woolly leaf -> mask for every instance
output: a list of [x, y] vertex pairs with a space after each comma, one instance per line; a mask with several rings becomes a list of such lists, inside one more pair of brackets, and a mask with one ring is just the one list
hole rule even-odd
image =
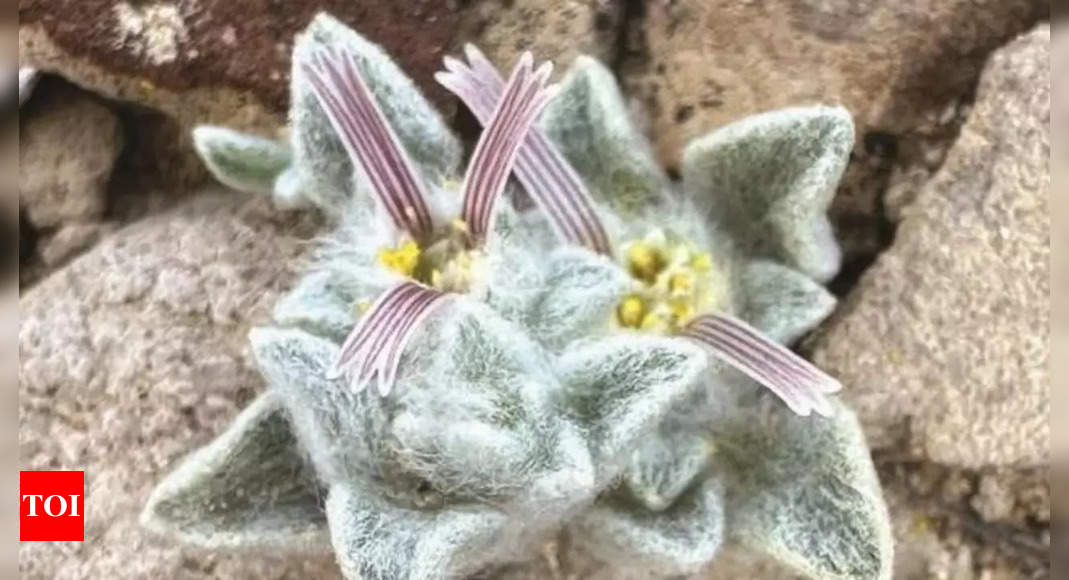
[[631, 280], [625, 272], [606, 257], [579, 248], [559, 247], [543, 242], [549, 225], [524, 216], [498, 216], [489, 243], [487, 302], [505, 318], [520, 325], [540, 345], [556, 353], [577, 338], [606, 331], [617, 303], [630, 290]]
[[609, 496], [600, 501], [569, 524], [570, 537], [596, 557], [610, 563], [616, 570], [643, 569], [660, 577], [694, 574], [711, 562], [723, 540], [724, 510], [721, 485], [715, 480], [707, 480], [688, 491], [665, 511], [655, 512], [621, 497]]
[[517, 212], [507, 204], [501, 204], [488, 237], [486, 302], [506, 319], [519, 325], [544, 348], [556, 353], [575, 339], [607, 330], [616, 305], [632, 286], [628, 274], [606, 257], [578, 248], [561, 245], [555, 237], [551, 225], [541, 211]]
[[333, 486], [328, 495], [326, 507], [334, 548], [343, 574], [351, 580], [444, 580], [466, 577], [493, 561], [499, 552], [497, 538], [506, 531], [506, 519], [503, 514], [490, 508], [475, 506], [461, 506], [439, 511], [430, 511], [401, 507], [382, 499], [382, 491], [355, 482]]
[[527, 329], [531, 336], [547, 347], [559, 351], [571, 342], [582, 336], [596, 335], [607, 331], [617, 305], [630, 289], [631, 281], [626, 272], [606, 257], [581, 249], [563, 248], [550, 255], [544, 280], [544, 287], [546, 291], [529, 315]]
[[498, 203], [486, 243], [486, 287], [480, 289], [487, 303], [505, 319], [522, 326], [526, 324], [529, 312], [545, 293], [544, 280], [544, 259], [560, 245], [544, 213], [536, 210], [516, 211], [510, 203]]
[[[565, 506], [590, 493], [593, 476], [588, 453], [576, 440], [578, 432], [559, 417], [552, 398], [560, 389], [540, 348], [483, 304], [457, 298], [414, 335], [398, 378], [395, 391], [386, 402], [392, 419], [390, 432], [402, 465], [446, 493], [472, 498], [503, 500], [524, 493], [543, 502]], [[543, 488], [536, 481], [547, 478]]]
[[653, 155], [648, 142], [631, 123], [629, 113], [612, 73], [595, 59], [579, 56], [563, 80], [558, 94], [547, 107], [542, 120], [542, 126], [549, 137], [582, 176], [597, 200], [626, 215], [662, 202], [664, 193], [669, 187], [668, 180]]
[[753, 256], [773, 258], [820, 281], [829, 280], [838, 271], [840, 256], [826, 213], [849, 157], [853, 142], [854, 128], [848, 112], [843, 108], [813, 107], [786, 109], [754, 116], [729, 125], [689, 144], [683, 155], [682, 172], [685, 189], [694, 199], [708, 207], [711, 218]]
[[320, 492], [314, 475], [305, 463], [279, 402], [269, 394], [263, 395], [241, 413], [230, 427], [210, 444], [191, 455], [153, 491], [141, 516], [142, 525], [153, 532], [172, 536], [191, 544], [211, 549], [236, 548], [288, 549], [320, 551], [328, 548], [325, 517], [319, 500]]
[[271, 391], [285, 407], [302, 447], [308, 455], [321, 479], [328, 483], [381, 474], [380, 458], [387, 454], [381, 435], [386, 420], [375, 404], [362, 394], [354, 394], [343, 381], [326, 380], [327, 372], [340, 349], [335, 343], [312, 335], [302, 330], [262, 327], [251, 330], [250, 337], [254, 355]]
[[837, 401], [833, 401], [835, 412], [831, 418], [799, 417], [778, 406], [766, 406], [762, 411], [738, 412], [734, 421], [718, 425], [718, 446], [726, 472], [732, 476], [727, 489], [730, 537], [755, 550], [760, 551], [807, 578], [826, 580], [879, 580], [891, 578], [892, 540], [889, 521], [876, 474], [855, 415]]
[[651, 434], [632, 453], [623, 481], [632, 498], [650, 511], [661, 511], [672, 505], [685, 490], [691, 487], [712, 465], [715, 452], [713, 438], [687, 431], [662, 427], [658, 433]]
[[291, 166], [279, 174], [272, 186], [272, 198], [277, 208], [284, 210], [302, 209], [307, 206], [309, 201], [304, 193], [304, 188], [299, 172]]
[[240, 191], [252, 193], [271, 193], [276, 179], [291, 166], [292, 155], [288, 146], [275, 141], [215, 126], [199, 126], [193, 130], [193, 138], [195, 149], [215, 177], [224, 184]]
[[282, 297], [276, 304], [273, 315], [274, 320], [281, 326], [296, 326], [312, 334], [341, 343], [356, 323], [357, 305], [358, 299], [352, 288], [347, 288], [329, 271], [318, 271], [309, 274], [300, 280], [294, 289]]
[[634, 448], [694, 386], [701, 373], [708, 368], [708, 361], [702, 348], [685, 340], [627, 333], [571, 346], [554, 365], [565, 386], [562, 403], [587, 432], [598, 473], [598, 481], [607, 481], [617, 474], [618, 464], [625, 460], [621, 455]]
[[314, 52], [329, 47], [353, 54], [363, 78], [412, 161], [421, 169], [430, 182], [438, 182], [442, 175], [454, 175], [462, 153], [461, 145], [450, 132], [435, 109], [426, 101], [412, 80], [405, 75], [383, 50], [329, 15], [320, 13], [297, 39], [294, 47], [291, 98], [291, 119], [295, 164], [314, 202], [335, 214], [346, 199], [355, 197], [365, 203], [370, 203], [367, 178], [353, 164], [315, 97], [302, 65], [311, 62]]
[[834, 309], [836, 300], [825, 288], [799, 272], [775, 263], [761, 260], [751, 262], [745, 266], [741, 274], [742, 293], [746, 301], [742, 317], [765, 335], [783, 344], [790, 344], [820, 324]]

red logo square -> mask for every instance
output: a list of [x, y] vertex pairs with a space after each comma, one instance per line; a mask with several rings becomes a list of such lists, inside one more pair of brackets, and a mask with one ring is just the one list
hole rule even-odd
[[20, 541], [84, 541], [84, 471], [21, 471], [19, 491], [20, 505]]

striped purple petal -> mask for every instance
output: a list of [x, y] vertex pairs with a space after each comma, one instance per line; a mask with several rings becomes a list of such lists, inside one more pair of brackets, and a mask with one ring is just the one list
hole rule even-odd
[[414, 329], [439, 306], [445, 303], [446, 294], [407, 280], [391, 287], [378, 298], [344, 342], [338, 357], [328, 376], [332, 380], [346, 375], [354, 392], [361, 392], [373, 379], [378, 378], [378, 390], [382, 396], [388, 395], [394, 385], [401, 356]]
[[423, 183], [362, 77], [353, 54], [322, 47], [302, 67], [310, 82], [316, 97], [353, 161], [361, 167], [368, 178], [376, 195], [396, 226], [410, 234], [414, 239], [423, 240], [432, 232], [433, 224], [426, 202]]
[[462, 216], [475, 240], [483, 239], [488, 229], [494, 203], [501, 196], [524, 140], [536, 118], [548, 101], [551, 91], [545, 86], [552, 69], [551, 63], [546, 63], [533, 71], [533, 56], [529, 53], [524, 53], [513, 71], [502, 96], [492, 114], [470, 160], [462, 189], [464, 193]]
[[[546, 136], [536, 129], [532, 129], [527, 135], [520, 149], [516, 165], [516, 174], [527, 191], [548, 215], [559, 235], [570, 242], [603, 253], [609, 253], [611, 247], [608, 237], [595, 209], [593, 201], [581, 178], [575, 170], [552, 144]], [[458, 96], [484, 126], [488, 126], [505, 90], [505, 82], [490, 62], [471, 44], [465, 47], [469, 65], [452, 58], [445, 58], [446, 71], [436, 74], [437, 81]]]
[[825, 416], [832, 415], [832, 408], [824, 395], [838, 391], [841, 387], [840, 383], [785, 347], [763, 336], [760, 332], [741, 320], [719, 314], [706, 314], [693, 320], [681, 334], [696, 340], [711, 349], [713, 353], [753, 379], [764, 385], [779, 397], [798, 415], [807, 416], [813, 411]]

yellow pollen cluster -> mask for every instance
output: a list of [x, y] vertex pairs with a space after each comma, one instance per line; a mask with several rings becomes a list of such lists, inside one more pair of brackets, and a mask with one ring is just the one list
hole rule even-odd
[[396, 248], [384, 248], [379, 251], [378, 259], [383, 266], [406, 277], [413, 277], [420, 260], [421, 250], [419, 246], [415, 241], [410, 240], [403, 243]]
[[640, 327], [646, 312], [646, 306], [642, 298], [636, 295], [632, 295], [625, 298], [620, 304], [617, 309], [617, 315], [619, 320], [622, 325], [630, 327]]
[[395, 247], [381, 248], [378, 254], [378, 261], [382, 266], [403, 276], [444, 291], [453, 292], [465, 292], [471, 287], [474, 276], [475, 261], [478, 251], [468, 249], [467, 242], [470, 235], [467, 225], [463, 220], [455, 219], [436, 241], [424, 247], [412, 240], [405, 241]]
[[669, 240], [663, 231], [656, 230], [641, 240], [636, 240], [625, 246], [622, 261], [634, 280], [634, 290], [618, 304], [616, 312], [617, 323], [624, 327], [663, 332], [678, 330], [685, 325], [696, 315], [710, 306], [715, 298], [710, 278], [714, 275], [712, 259], [708, 253], [697, 250], [694, 244], [685, 240]]

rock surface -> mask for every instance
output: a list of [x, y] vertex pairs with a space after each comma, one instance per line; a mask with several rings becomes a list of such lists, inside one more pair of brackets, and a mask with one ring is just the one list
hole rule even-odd
[[555, 75], [561, 75], [578, 55], [583, 54], [594, 56], [609, 64], [614, 61], [617, 40], [624, 15], [624, 2], [600, 0], [568, 0], [563, 2], [550, 0], [496, 1], [483, 0], [474, 4], [462, 17], [453, 52], [458, 54], [464, 43], [474, 43], [502, 69], [510, 68], [522, 52], [529, 50], [540, 60], [545, 59], [555, 62]]
[[[226, 0], [161, 0], [143, 3], [125, 0], [27, 0], [19, 3], [20, 51], [27, 61], [106, 95], [152, 106], [183, 120], [267, 127], [279, 125], [288, 100], [289, 58], [294, 34], [305, 27], [316, 12], [325, 10], [353, 25], [374, 41], [382, 43], [423, 86], [434, 90], [430, 76], [439, 68], [441, 54], [454, 37], [459, 13], [455, 3], [424, 0], [403, 3], [375, 0], [286, 1], [284, 10], [274, 0], [253, 0], [236, 3]], [[439, 99], [446, 93], [436, 89]]]
[[872, 443], [879, 447], [907, 443], [906, 452], [938, 462], [971, 467], [990, 465], [1032, 466], [1046, 463], [1049, 452], [1049, 400], [1048, 355], [1050, 222], [1046, 204], [1050, 188], [1048, 165], [1050, 150], [1050, 29], [1046, 24], [995, 53], [982, 78], [975, 107], [945, 165], [906, 211], [893, 245], [865, 275], [815, 349], [815, 361], [848, 386], [846, 393], [867, 425]]
[[952, 102], [970, 89], [988, 53], [1048, 13], [1050, 4], [1036, 0], [999, 0], [991, 2], [914, 0], [887, 2], [876, 0], [773, 0], [741, 3], [733, 0], [681, 0], [647, 3], [640, 46], [624, 65], [632, 91], [649, 105], [658, 152], [669, 165], [675, 165], [685, 142], [743, 116], [771, 109], [814, 102], [841, 103], [853, 113], [862, 134], [873, 129], [902, 135], [939, 117]]
[[263, 386], [245, 350], [248, 325], [264, 316], [290, 278], [288, 273], [312, 228], [307, 217], [279, 217], [262, 201], [251, 201], [229, 193], [199, 197], [175, 210], [125, 228], [27, 292], [21, 299], [19, 390], [21, 464], [23, 469], [85, 469], [87, 476], [86, 543], [21, 543], [20, 565], [23, 578], [328, 578], [337, 573], [331, 558], [283, 560], [268, 556], [201, 554], [144, 536], [136, 520], [149, 490], [186, 454], [212, 439]]
[[114, 227], [110, 224], [92, 223], [72, 223], [63, 226], [51, 235], [40, 241], [39, 254], [45, 267], [53, 268], [58, 266], [68, 259], [80, 252], [86, 250], [96, 243]]
[[123, 146], [123, 132], [117, 117], [95, 98], [74, 87], [57, 85], [41, 92], [20, 118], [19, 181], [20, 202], [31, 224], [38, 228], [58, 226], [70, 222], [89, 222], [99, 220], [106, 208], [107, 185]]
[[687, 141], [748, 115], [787, 106], [840, 103], [851, 111], [859, 132], [853, 159], [830, 213], [844, 251], [845, 279], [832, 287], [836, 292], [851, 284], [856, 276], [889, 241], [892, 228], [880, 202], [883, 190], [899, 181], [897, 171], [922, 172], [925, 179], [938, 168], [959, 127], [963, 105], [973, 90], [987, 55], [1049, 14], [1049, 3], [1042, 0], [761, 0], [678, 0], [640, 3], [645, 11], [632, 21], [618, 71], [636, 109], [647, 122], [661, 161], [674, 168]]

